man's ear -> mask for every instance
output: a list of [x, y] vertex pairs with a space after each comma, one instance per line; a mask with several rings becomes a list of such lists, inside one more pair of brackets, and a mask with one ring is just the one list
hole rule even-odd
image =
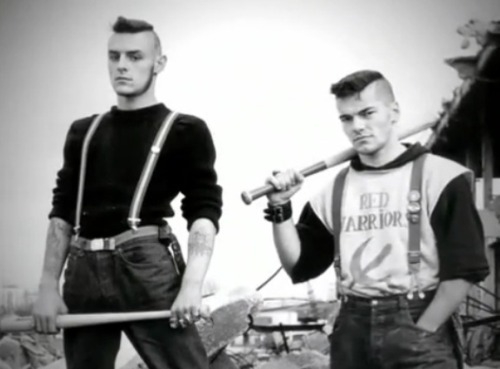
[[157, 57], [154, 67], [154, 74], [156, 75], [163, 71], [165, 67], [167, 62], [167, 57], [164, 55], [160, 55], [162, 56]]
[[392, 124], [396, 124], [399, 120], [400, 116], [400, 111], [399, 104], [395, 101], [393, 102], [392, 102], [390, 107], [391, 113], [391, 122]]

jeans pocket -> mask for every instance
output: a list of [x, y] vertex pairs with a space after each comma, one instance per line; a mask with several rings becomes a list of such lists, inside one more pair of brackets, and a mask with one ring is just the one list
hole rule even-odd
[[332, 331], [332, 335], [336, 333], [336, 332], [340, 330], [342, 323], [345, 323], [346, 317], [346, 310], [345, 306], [341, 306], [333, 324]]
[[117, 253], [123, 263], [132, 267], [143, 268], [153, 267], [159, 263], [164, 262], [168, 256], [168, 252], [163, 244], [158, 242], [148, 241], [143, 243], [130, 245], [129, 247], [123, 248], [117, 248]]
[[119, 285], [124, 309], [164, 309], [169, 308], [175, 298], [180, 287], [181, 279], [175, 269], [172, 257], [165, 246], [161, 243], [157, 241], [149, 241], [147, 242], [134, 244], [122, 249], [117, 249], [117, 260], [118, 276], [117, 280]]
[[66, 267], [64, 273], [64, 282], [62, 288], [62, 293], [63, 299], [70, 311], [70, 313], [74, 313], [86, 310], [86, 304], [89, 299], [89, 294], [91, 294], [92, 285], [91, 276], [89, 276], [89, 267], [86, 254], [81, 250], [74, 247], [71, 247], [68, 254]]
[[430, 331], [420, 327], [417, 323], [419, 319], [429, 304], [421, 302], [416, 302], [406, 307], [402, 308], [401, 312], [402, 318], [402, 328], [406, 328], [411, 331], [415, 332], [421, 338], [429, 337], [438, 334], [442, 327], [443, 326], [439, 327], [436, 331]]

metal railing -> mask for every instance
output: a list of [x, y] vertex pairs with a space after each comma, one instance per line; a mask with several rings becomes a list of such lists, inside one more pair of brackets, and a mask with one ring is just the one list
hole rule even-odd
[[[464, 329], [466, 330], [473, 327], [483, 325], [487, 325], [496, 331], [500, 331], [500, 327], [496, 324], [500, 322], [500, 311], [496, 309], [496, 304], [500, 301], [500, 297], [483, 286], [477, 284], [472, 287], [478, 289], [491, 298], [495, 305], [495, 306], [489, 305], [473, 296], [468, 295], [465, 302], [465, 315], [462, 315]], [[478, 314], [472, 314], [472, 309], [476, 310], [476, 312], [484, 314], [488, 316], [478, 316]]]

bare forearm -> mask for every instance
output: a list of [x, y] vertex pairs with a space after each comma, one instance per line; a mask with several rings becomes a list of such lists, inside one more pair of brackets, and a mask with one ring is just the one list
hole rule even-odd
[[40, 282], [40, 288], [46, 288], [44, 287], [54, 288], [58, 287], [59, 280], [68, 252], [72, 228], [70, 224], [59, 218], [52, 218], [50, 221], [47, 236], [45, 253], [42, 274]]
[[209, 219], [201, 218], [195, 221], [191, 227], [188, 239], [188, 257], [186, 269], [183, 279], [183, 285], [187, 285], [201, 288], [209, 266], [213, 251], [216, 230], [214, 225]]
[[300, 256], [300, 240], [295, 226], [292, 219], [290, 219], [282, 223], [273, 224], [273, 233], [274, 241], [278, 254], [280, 260], [286, 272], [290, 275]]
[[455, 312], [466, 297], [469, 290], [472, 285], [470, 282], [462, 279], [456, 279], [454, 280], [444, 281], [440, 283], [433, 299], [418, 321], [418, 325], [429, 330], [435, 330], [447, 321], [454, 311]]

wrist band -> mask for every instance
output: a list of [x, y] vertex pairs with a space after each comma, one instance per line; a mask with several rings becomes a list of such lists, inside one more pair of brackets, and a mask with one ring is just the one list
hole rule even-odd
[[292, 211], [291, 200], [283, 204], [275, 205], [268, 203], [268, 207], [264, 211], [265, 215], [264, 218], [269, 221], [273, 223], [280, 223], [284, 222], [292, 217]]

